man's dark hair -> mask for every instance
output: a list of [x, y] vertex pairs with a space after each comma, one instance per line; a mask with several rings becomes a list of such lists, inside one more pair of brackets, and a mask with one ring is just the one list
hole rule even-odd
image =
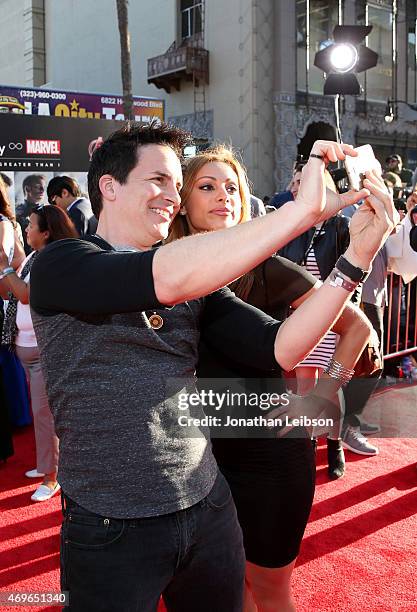
[[129, 174], [137, 164], [140, 153], [140, 147], [148, 144], [163, 145], [171, 147], [181, 160], [184, 147], [191, 143], [190, 134], [176, 127], [163, 123], [153, 121], [145, 126], [135, 122], [128, 122], [120, 129], [109, 136], [93, 153], [88, 174], [88, 186], [89, 196], [94, 214], [98, 219], [102, 208], [102, 196], [99, 186], [99, 180], [104, 174], [109, 174], [121, 184], [125, 184]]
[[81, 190], [76, 180], [68, 176], [58, 176], [52, 178], [49, 182], [47, 188], [47, 193], [48, 201], [50, 202], [52, 197], [57, 196], [62, 196], [62, 192], [65, 188], [73, 197], [81, 197]]
[[304, 136], [301, 139], [297, 148], [298, 155], [307, 161], [315, 141], [318, 140], [324, 140], [337, 141], [337, 136], [335, 127], [327, 122], [320, 121], [311, 123], [307, 126]]
[[27, 187], [32, 187], [38, 183], [42, 181], [46, 181], [46, 177], [44, 175], [38, 174], [32, 174], [25, 177], [22, 182], [22, 189], [24, 192]]

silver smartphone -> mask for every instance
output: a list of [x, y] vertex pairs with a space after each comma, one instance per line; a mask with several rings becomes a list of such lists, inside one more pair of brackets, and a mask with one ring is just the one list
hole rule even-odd
[[381, 171], [381, 165], [375, 156], [371, 145], [368, 144], [360, 146], [355, 149], [358, 153], [358, 156], [354, 157], [347, 156], [344, 162], [351, 189], [359, 190], [363, 188], [363, 180], [365, 177], [365, 172], [373, 169], [379, 172]]

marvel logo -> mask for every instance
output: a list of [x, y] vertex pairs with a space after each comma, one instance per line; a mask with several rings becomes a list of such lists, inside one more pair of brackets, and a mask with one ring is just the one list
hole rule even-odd
[[47, 155], [60, 155], [60, 140], [50, 140], [30, 139], [26, 139], [26, 154]]

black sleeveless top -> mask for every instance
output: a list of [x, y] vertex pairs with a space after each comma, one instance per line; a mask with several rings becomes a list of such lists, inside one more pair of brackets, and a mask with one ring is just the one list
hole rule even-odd
[[[315, 286], [317, 280], [303, 268], [281, 256], [271, 256], [254, 270], [254, 282], [246, 301], [278, 320], [283, 320], [288, 317], [290, 304], [299, 298]], [[197, 368], [197, 375], [203, 388], [205, 383], [204, 379], [244, 379], [246, 391], [257, 393], [268, 392], [285, 393], [285, 385], [280, 376], [281, 371], [278, 365], [273, 379], [274, 373], [264, 371], [254, 366], [250, 368], [237, 362], [232, 362], [220, 354], [211, 347], [209, 338], [203, 337], [199, 345], [199, 360]], [[231, 431], [222, 437], [215, 437], [219, 435], [217, 428], [211, 428], [213, 451], [219, 465], [225, 467], [237, 466], [243, 471], [256, 471], [258, 467], [268, 465], [272, 452], [274, 459], [278, 450], [275, 435], [271, 431], [271, 439], [261, 439], [252, 434], [241, 438], [239, 430]], [[242, 411], [242, 416], [248, 417], [248, 411]], [[232, 416], [238, 416], [235, 410]], [[259, 415], [259, 408], [255, 411]]]

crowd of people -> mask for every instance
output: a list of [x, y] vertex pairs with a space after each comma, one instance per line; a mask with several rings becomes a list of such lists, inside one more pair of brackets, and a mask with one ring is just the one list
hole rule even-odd
[[[339, 193], [327, 165], [357, 154], [351, 146], [331, 141], [316, 141], [302, 166], [296, 166], [286, 196], [271, 199], [272, 213], [259, 216], [243, 165], [228, 147], [214, 146], [185, 161], [181, 155], [190, 135], [165, 124], [142, 126], [129, 122], [103, 142], [100, 138], [92, 154], [88, 178], [89, 201], [71, 177], [56, 177], [41, 188], [49, 203], [29, 200], [14, 216], [5, 186], [0, 178], [0, 294], [3, 298], [2, 359], [19, 358], [29, 383], [36, 441], [36, 466], [25, 475], [43, 479], [31, 499], [44, 502], [62, 492], [61, 588], [70, 593], [70, 611], [130, 609], [153, 612], [162, 596], [169, 611], [263, 612], [296, 610], [291, 594], [291, 577], [313, 501], [315, 481], [315, 439], [325, 422], [330, 478], [339, 478], [345, 473], [344, 448], [372, 456], [379, 451], [364, 435], [376, 432], [360, 416], [377, 378], [359, 399], [353, 386], [355, 369], [370, 346], [378, 354], [382, 347], [380, 318], [358, 307], [377, 260], [383, 262], [384, 245], [399, 221], [393, 198], [377, 167], [368, 169], [362, 190]], [[1, 424], [0, 459], [13, 453], [7, 406], [18, 393], [0, 373]], [[238, 387], [247, 396], [270, 397], [267, 411], [258, 401], [242, 408], [222, 402], [211, 411], [203, 399], [217, 394], [219, 381], [224, 397]], [[181, 398], [189, 398], [184, 427]], [[239, 428], [225, 426], [239, 413]], [[351, 220], [339, 213], [350, 207]]]

